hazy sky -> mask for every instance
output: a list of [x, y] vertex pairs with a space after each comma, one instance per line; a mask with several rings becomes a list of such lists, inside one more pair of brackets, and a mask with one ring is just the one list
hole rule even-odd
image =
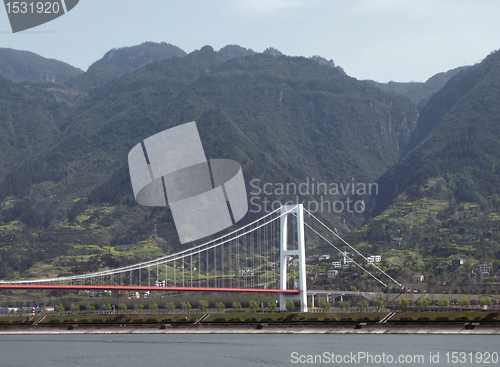
[[424, 81], [435, 73], [457, 67], [477, 63], [491, 52], [500, 48], [500, 0], [492, 0], [277, 0], [80, 0], [79, 4], [67, 14], [41, 26], [15, 34], [11, 31], [6, 12], [0, 9], [0, 46], [31, 51], [46, 57], [60, 60], [85, 70], [110, 49], [139, 44], [146, 41], [172, 43], [188, 53], [209, 44], [217, 50], [228, 44], [237, 44], [261, 53], [268, 47], [277, 48], [286, 55], [305, 56], [319, 55], [332, 60], [351, 76], [361, 79], [371, 79], [381, 81]]

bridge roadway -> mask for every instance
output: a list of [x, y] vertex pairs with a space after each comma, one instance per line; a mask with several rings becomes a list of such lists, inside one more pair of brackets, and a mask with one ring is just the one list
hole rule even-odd
[[[0, 290], [74, 290], [85, 291], [90, 290], [113, 291], [139, 291], [162, 292], [178, 291], [187, 292], [237, 292], [260, 293], [300, 294], [300, 290], [261, 289], [246, 289], [224, 288], [181, 287], [158, 287], [136, 286], [121, 286], [77, 285], [61, 285], [53, 284], [49, 285], [39, 284], [0, 284]], [[375, 292], [367, 292], [332, 290], [307, 290], [307, 295], [312, 296], [314, 301], [314, 296], [326, 296], [327, 300], [332, 296], [351, 296], [360, 295], [368, 299], [370, 298], [379, 299], [383, 293]]]
[[318, 296], [319, 302], [322, 296], [326, 296], [326, 301], [329, 302], [331, 296], [335, 297], [340, 296], [342, 301], [344, 296], [360, 296], [370, 301], [382, 298], [383, 293], [379, 292], [367, 292], [353, 291], [331, 290], [307, 290], [307, 297], [311, 296], [312, 305], [314, 308], [315, 300], [315, 296]]
[[273, 293], [300, 294], [299, 290], [262, 289], [245, 289], [223, 288], [208, 288], [186, 287], [158, 287], [136, 286], [110, 286], [88, 285], [61, 285], [53, 284], [49, 285], [37, 284], [0, 284], [0, 291], [3, 290], [76, 290], [83, 291], [90, 290], [113, 291], [141, 291], [166, 292], [173, 291], [196, 292], [237, 292], [260, 293]]

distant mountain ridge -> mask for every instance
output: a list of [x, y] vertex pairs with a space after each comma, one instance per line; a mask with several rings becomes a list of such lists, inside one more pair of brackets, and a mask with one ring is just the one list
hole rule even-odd
[[60, 61], [45, 58], [29, 51], [22, 51], [5, 48], [0, 48], [0, 76], [4, 77], [16, 83], [22, 82], [41, 83], [48, 82], [62, 84], [71, 79], [83, 73], [83, 71], [68, 64]]
[[221, 48], [218, 52], [218, 54], [222, 56], [224, 59], [228, 60], [234, 58], [239, 58], [255, 54], [256, 52], [251, 49], [247, 49], [238, 45], [226, 45], [225, 47]]
[[416, 82], [395, 82], [391, 81], [387, 83], [380, 83], [370, 80], [366, 81], [385, 91], [408, 97], [416, 106], [423, 106], [431, 96], [442, 88], [449, 79], [461, 71], [467, 69], [469, 66], [465, 66], [452, 69], [446, 72], [442, 72], [434, 75], [425, 82], [424, 83]]
[[167, 59], [175, 56], [179, 57], [183, 57], [187, 54], [183, 50], [178, 47], [164, 42], [160, 43], [146, 42], [136, 46], [126, 47], [110, 50], [99, 60], [93, 63], [88, 69], [88, 71], [95, 71], [106, 65], [126, 69], [137, 70], [148, 64]]

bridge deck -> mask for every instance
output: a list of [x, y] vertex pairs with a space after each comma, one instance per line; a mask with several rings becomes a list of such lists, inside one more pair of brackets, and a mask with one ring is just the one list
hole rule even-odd
[[5, 284], [0, 285], [0, 290], [77, 290], [84, 291], [88, 290], [117, 291], [138, 291], [167, 292], [172, 291], [195, 292], [238, 292], [261, 293], [275, 293], [300, 294], [299, 290], [260, 289], [245, 289], [223, 288], [207, 288], [185, 287], [157, 287], [135, 286], [110, 286], [88, 285], [54, 285], [32, 284], [11, 284], [13, 285]]

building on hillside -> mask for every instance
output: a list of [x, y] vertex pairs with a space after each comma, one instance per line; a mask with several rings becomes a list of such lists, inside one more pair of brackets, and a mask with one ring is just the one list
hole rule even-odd
[[367, 256], [367, 260], [368, 264], [380, 263], [381, 261], [381, 256], [379, 255], [370, 255], [372, 256]]
[[412, 278], [412, 282], [423, 282], [424, 280], [424, 276], [422, 275], [413, 275]]
[[403, 241], [403, 238], [401, 237], [396, 237], [392, 238], [392, 243], [397, 245], [401, 245]]
[[483, 272], [489, 272], [489, 264], [485, 263], [481, 263], [483, 264], [478, 264], [476, 267], [476, 271], [480, 273]]
[[339, 273], [338, 270], [329, 270], [327, 274], [328, 279], [332, 279], [336, 277], [338, 274]]
[[245, 276], [250, 276], [254, 274], [254, 270], [250, 269], [247, 270], [243, 269], [239, 269], [238, 271], [238, 275]]
[[353, 263], [353, 260], [351, 258], [345, 257], [344, 256], [343, 262], [344, 264], [348, 264]]
[[483, 280], [488, 279], [489, 277], [489, 272], [480, 272], [480, 279]]
[[461, 259], [452, 259], [452, 266], [459, 266], [463, 265], [463, 260]]
[[336, 268], [342, 268], [342, 262], [340, 261], [333, 261], [332, 264], [333, 267]]

